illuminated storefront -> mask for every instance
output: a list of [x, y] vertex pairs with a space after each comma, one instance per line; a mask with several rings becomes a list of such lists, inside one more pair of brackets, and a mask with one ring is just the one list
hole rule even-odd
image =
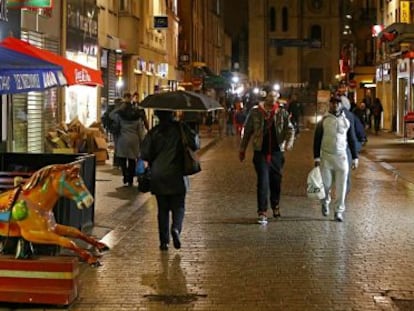
[[[99, 55], [98, 40], [98, 9], [93, 0], [85, 0], [81, 1], [67, 0], [67, 26], [66, 49], [66, 57], [69, 59], [94, 69], [98, 69], [98, 59]], [[65, 94], [65, 121], [68, 122], [77, 117], [83, 125], [88, 126], [92, 123], [98, 120], [98, 106], [99, 88], [82, 85], [75, 85], [67, 88]], [[81, 71], [78, 75], [82, 75]]]

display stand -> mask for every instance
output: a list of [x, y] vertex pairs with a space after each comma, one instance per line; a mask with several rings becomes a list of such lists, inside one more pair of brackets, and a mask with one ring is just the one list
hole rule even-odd
[[42, 304], [65, 305], [72, 303], [78, 294], [79, 263], [77, 257], [61, 256], [52, 257], [48, 256], [41, 256], [27, 260], [22, 260], [16, 259], [12, 256], [1, 255], [0, 258], [0, 302], [17, 303]]

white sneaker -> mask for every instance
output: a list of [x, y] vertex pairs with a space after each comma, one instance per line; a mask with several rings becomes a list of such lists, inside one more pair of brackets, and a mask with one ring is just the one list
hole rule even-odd
[[336, 212], [335, 215], [335, 220], [338, 222], [343, 222], [343, 214], [340, 212]]
[[259, 215], [257, 222], [262, 225], [264, 225], [268, 223], [267, 217], [264, 215]]

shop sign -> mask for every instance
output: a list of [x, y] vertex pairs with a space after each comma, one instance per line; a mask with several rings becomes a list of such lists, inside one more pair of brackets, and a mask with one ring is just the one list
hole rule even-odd
[[382, 77], [383, 81], [390, 81], [391, 79], [391, 64], [389, 63], [385, 63], [383, 64], [383, 68]]
[[122, 59], [117, 59], [116, 62], [116, 69], [115, 67], [116, 72], [116, 76], [119, 77], [123, 75], [123, 66]]
[[80, 51], [92, 56], [97, 56], [98, 36], [98, 8], [97, 8], [94, 0], [85, 0], [81, 1], [73, 0], [67, 0], [67, 25], [66, 48], [67, 50]]
[[376, 80], [378, 82], [383, 81], [383, 69], [382, 65], [379, 65], [376, 69], [375, 81]]
[[168, 27], [168, 16], [154, 16], [154, 28], [157, 29], [167, 29]]
[[410, 23], [410, 1], [400, 1], [400, 22], [403, 23]]
[[7, 3], [7, 7], [10, 9], [33, 8], [52, 8], [53, 6], [53, 0], [8, 0]]
[[397, 72], [397, 76], [400, 78], [407, 77], [409, 76], [409, 62], [408, 64], [409, 59], [399, 59], [398, 62]]
[[351, 89], [355, 89], [357, 85], [357, 82], [354, 80], [350, 80], [348, 83], [348, 84]]

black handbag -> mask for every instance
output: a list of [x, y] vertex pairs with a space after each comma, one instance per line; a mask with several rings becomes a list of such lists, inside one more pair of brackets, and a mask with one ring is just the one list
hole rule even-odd
[[191, 175], [195, 174], [201, 171], [201, 167], [200, 163], [199, 158], [195, 151], [192, 150], [188, 145], [187, 139], [183, 128], [183, 126], [180, 122], [180, 126], [182, 141], [184, 149], [184, 170], [183, 174], [184, 176]]
[[149, 167], [146, 167], [144, 173], [137, 176], [138, 182], [138, 191], [141, 192], [145, 193], [150, 191], [151, 189], [151, 171]]

